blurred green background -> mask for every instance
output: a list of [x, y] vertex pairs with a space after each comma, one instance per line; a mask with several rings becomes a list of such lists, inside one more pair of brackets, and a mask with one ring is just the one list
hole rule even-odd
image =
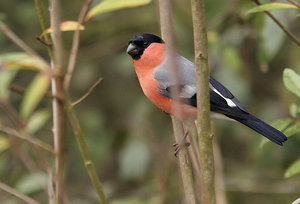
[[[77, 65], [71, 85], [70, 95], [73, 100], [77, 99], [100, 77], [104, 78], [90, 96], [76, 107], [92, 157], [108, 198], [115, 203], [129, 204], [142, 203], [183, 203], [182, 185], [177, 160], [173, 155], [173, 139], [170, 117], [152, 105], [143, 94], [136, 77], [130, 57], [126, 53], [127, 42], [133, 35], [144, 32], [159, 34], [158, 4], [154, 0], [150, 5], [101, 14], [87, 24], [85, 29], [81, 34], [81, 39]], [[211, 0], [206, 2], [206, 6], [209, 46], [209, 58], [212, 76], [229, 88], [251, 111], [255, 115], [268, 122], [283, 118], [291, 118], [289, 108], [291, 103], [299, 104], [299, 99], [284, 87], [282, 79], [283, 69], [289, 67], [300, 73], [300, 49], [264, 13], [246, 14], [248, 10], [256, 5], [250, 0], [233, 0], [223, 1]], [[213, 120], [213, 125], [222, 157], [225, 190], [228, 204], [241, 203], [245, 204], [256, 203], [273, 204], [290, 203], [300, 196], [300, 175], [284, 179], [284, 172], [295, 160], [299, 159], [300, 149], [300, 133], [290, 138], [282, 148], [270, 143], [259, 148], [262, 137], [251, 130], [237, 123], [229, 121]], [[0, 156], [0, 180], [43, 203], [47, 203], [47, 172], [42, 168], [45, 158], [51, 163], [51, 156], [42, 154], [41, 151], [22, 141], [1, 133], [1, 141], [8, 145], [2, 145]], [[1, 0], [0, 6], [1, 19], [28, 44], [48, 60], [47, 50], [35, 37], [42, 33], [33, 1], [15, 0]], [[68, 147], [67, 151], [66, 192], [67, 203], [97, 203], [97, 198], [87, 174], [74, 137], [69, 127], [67, 141]], [[190, 5], [190, 0], [173, 0], [173, 20], [178, 52], [189, 59], [193, 60], [193, 36]], [[292, 10], [272, 11], [295, 35], [300, 38], [299, 16]], [[49, 117], [46, 125], [35, 134], [39, 139], [52, 143], [51, 99], [44, 99], [38, 108], [48, 113]], [[62, 1], [62, 20], [76, 20], [83, 2], [84, 1]], [[34, 75], [32, 71], [19, 71], [13, 83], [24, 87], [28, 86]], [[21, 51], [0, 32], [0, 54]], [[0, 203], [17, 204], [23, 202], [5, 192], [0, 190]], [[9, 103], [19, 112], [22, 96], [11, 92]], [[71, 47], [73, 32], [65, 32], [63, 35], [66, 51]], [[1, 121], [6, 119], [5, 111], [0, 108]]]

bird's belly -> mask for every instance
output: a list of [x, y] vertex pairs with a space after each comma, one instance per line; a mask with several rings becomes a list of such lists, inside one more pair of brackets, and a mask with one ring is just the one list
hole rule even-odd
[[190, 117], [194, 117], [197, 113], [197, 109], [195, 107], [175, 101], [167, 97], [165, 97], [159, 94], [158, 89], [159, 91], [159, 85], [157, 81], [156, 82], [154, 78], [150, 77], [147, 79], [139, 77], [141, 86], [143, 91], [146, 96], [152, 103], [165, 112], [175, 116], [181, 119], [186, 119]]

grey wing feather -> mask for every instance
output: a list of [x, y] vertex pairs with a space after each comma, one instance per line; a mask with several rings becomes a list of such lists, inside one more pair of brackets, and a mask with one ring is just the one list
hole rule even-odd
[[[178, 99], [191, 105], [192, 104], [196, 106], [196, 71], [194, 63], [183, 57], [184, 56], [176, 55], [176, 63], [179, 68], [178, 71], [179, 72], [177, 81], [171, 80], [169, 76], [172, 76], [172, 69], [167, 67], [168, 59], [156, 68], [153, 76], [155, 80], [159, 82], [160, 86], [159, 93], [164, 96], [171, 98], [170, 89], [173, 87], [178, 90], [180, 95]], [[237, 114], [238, 109], [245, 113], [249, 113], [248, 109], [243, 105], [239, 101], [228, 89], [216, 80], [210, 77], [209, 82], [211, 97], [210, 97], [214, 107], [220, 106], [220, 108], [223, 106], [228, 106], [227, 110], [223, 111], [224, 115], [226, 111], [231, 112], [230, 109], [235, 110], [233, 114]], [[219, 109], [215, 109], [216, 112]]]
[[180, 69], [178, 69], [178, 78], [176, 82], [175, 81], [170, 79], [170, 76], [172, 76], [172, 72], [171, 68], [168, 68], [168, 59], [155, 69], [154, 76], [153, 76], [155, 80], [159, 82], [160, 86], [162, 92], [165, 92], [169, 87], [180, 86], [180, 96], [178, 97], [187, 98], [191, 98], [195, 93], [196, 95], [196, 74], [195, 65], [190, 61], [182, 56], [178, 55], [176, 57], [176, 63]]

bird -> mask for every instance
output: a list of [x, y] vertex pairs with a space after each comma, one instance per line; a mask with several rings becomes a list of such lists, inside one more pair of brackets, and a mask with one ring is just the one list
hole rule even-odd
[[[174, 61], [177, 67], [176, 80], [170, 80], [172, 72], [167, 65], [169, 60], [167, 50], [167, 46], [160, 36], [148, 33], [142, 33], [132, 37], [128, 43], [127, 52], [131, 58], [141, 87], [146, 97], [157, 107], [167, 113], [175, 116], [182, 120], [189, 118], [196, 117], [197, 113], [197, 106], [196, 71], [195, 64], [186, 58], [176, 53]], [[209, 78], [210, 108], [211, 112], [217, 113], [234, 120], [246, 126], [267, 138], [271, 141], [281, 146], [288, 139], [283, 133], [251, 114], [247, 108], [223, 85], [211, 76]], [[182, 110], [180, 115], [172, 108], [175, 104]], [[176, 96], [173, 95], [172, 89], [177, 89]]]

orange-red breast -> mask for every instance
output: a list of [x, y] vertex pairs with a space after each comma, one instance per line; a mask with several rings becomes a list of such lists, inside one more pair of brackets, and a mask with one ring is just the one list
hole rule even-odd
[[[139, 82], [144, 93], [152, 103], [162, 110], [168, 113], [179, 117], [173, 110], [174, 104], [176, 102], [181, 111], [180, 119], [185, 119], [189, 117], [195, 117], [196, 113], [196, 72], [194, 63], [183, 57], [184, 56], [176, 55], [175, 61], [178, 68], [176, 77], [177, 81], [170, 80], [171, 70], [169, 70], [167, 65], [168, 61], [166, 45], [160, 37], [152, 34], [142, 33], [131, 38], [128, 44], [127, 53], [131, 56]], [[241, 123], [266, 137], [278, 145], [282, 145], [288, 138], [281, 132], [249, 113], [248, 109], [243, 105], [239, 101], [229, 90], [214, 78], [210, 77], [209, 81], [210, 93], [210, 103], [211, 111], [224, 115]], [[176, 98], [172, 98], [170, 91], [172, 88], [176, 88], [179, 94]]]

